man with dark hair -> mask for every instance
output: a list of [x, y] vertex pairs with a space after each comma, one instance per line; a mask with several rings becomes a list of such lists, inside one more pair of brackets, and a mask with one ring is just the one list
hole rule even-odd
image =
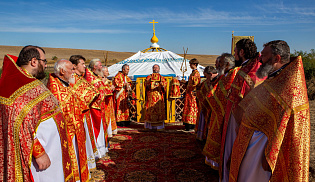
[[182, 121], [185, 126], [185, 130], [188, 131], [195, 128], [195, 125], [197, 121], [198, 108], [197, 104], [195, 91], [197, 86], [200, 82], [200, 74], [197, 69], [199, 62], [197, 59], [193, 58], [189, 62], [191, 69], [193, 70], [189, 77], [185, 97], [184, 106], [182, 118]]
[[240, 124], [235, 121], [235, 115], [238, 114], [239, 110], [237, 107], [239, 102], [248, 94], [250, 90], [262, 82], [264, 80], [257, 78], [255, 73], [261, 64], [259, 61], [259, 55], [255, 43], [249, 39], [242, 39], [236, 43], [235, 52], [235, 60], [239, 60], [241, 63], [241, 67], [235, 76], [230, 88], [226, 95], [227, 101], [225, 108], [225, 112], [222, 136], [219, 165], [219, 172], [220, 176], [223, 181], [227, 181], [228, 179], [230, 158], [231, 153], [234, 141], [236, 137], [238, 125]]
[[65, 126], [65, 122], [58, 101], [42, 82], [37, 79], [43, 78], [42, 74], [46, 65], [45, 55], [43, 49], [37, 46], [26, 46], [21, 51], [18, 58], [11, 55], [6, 55], [3, 62], [3, 71], [0, 80], [0, 181], [60, 181], [73, 181], [73, 177], [71, 163], [67, 143], [67, 132]]
[[16, 62], [16, 63], [20, 68], [23, 65], [28, 65], [30, 60], [33, 58], [35, 58], [39, 60], [41, 57], [41, 51], [44, 55], [45, 53], [45, 51], [41, 47], [30, 45], [23, 47]]
[[255, 43], [249, 39], [242, 39], [237, 42], [234, 50], [234, 54], [236, 65], [237, 67], [242, 65], [242, 64], [245, 60], [252, 59], [256, 57], [257, 57], [257, 48]]
[[[24, 67], [28, 67], [30, 68], [30, 73], [35, 76], [34, 77], [38, 79], [42, 79], [46, 77], [44, 70], [47, 66], [47, 62], [46, 59], [41, 59], [41, 54], [45, 55], [45, 51], [41, 48], [37, 46], [33, 46], [29, 45], [31, 46], [25, 46], [21, 51], [18, 58], [16, 63], [19, 67], [23, 68]], [[29, 67], [30, 60], [34, 58], [35, 58], [38, 60], [43, 62], [45, 64], [37, 64], [37, 67]]]
[[72, 63], [74, 67], [75, 73], [80, 76], [84, 76], [86, 67], [85, 64], [86, 59], [81, 55], [72, 55], [69, 60], [71, 63], [72, 61]]
[[71, 84], [73, 92], [82, 103], [90, 107], [83, 112], [83, 116], [84, 126], [86, 137], [86, 144], [85, 142], [87, 156], [88, 168], [90, 170], [95, 169], [96, 167], [95, 157], [99, 157], [99, 152], [96, 145], [95, 140], [95, 135], [93, 130], [92, 115], [93, 111], [90, 110], [100, 109], [99, 103], [97, 101], [99, 93], [94, 86], [87, 82], [87, 80], [83, 77], [86, 71], [85, 62], [86, 59], [81, 55], [72, 55], [69, 60], [73, 63], [75, 83]]
[[128, 126], [130, 123], [128, 100], [129, 95], [132, 91], [130, 85], [132, 81], [131, 80], [128, 76], [129, 70], [129, 65], [125, 64], [122, 67], [122, 71], [118, 72], [114, 79], [113, 84], [115, 87], [116, 110], [116, 121], [118, 126]]
[[257, 72], [262, 77], [269, 76], [264, 82], [250, 92], [239, 104], [240, 108], [244, 112], [236, 118], [240, 124], [237, 137], [234, 143], [231, 158], [230, 172], [229, 177], [230, 181], [253, 181], [257, 182], [264, 181], [309, 181], [310, 129], [310, 117], [307, 91], [302, 61], [301, 57], [290, 58], [290, 49], [286, 42], [281, 40], [276, 40], [265, 44], [261, 57], [262, 65]]
[[[290, 51], [289, 47], [285, 41], [271, 41], [271, 42], [264, 44], [264, 49], [262, 52], [262, 58], [266, 57], [265, 56], [267, 51], [271, 52], [274, 55], [279, 55], [281, 58], [280, 62], [276, 64], [287, 64], [290, 60], [290, 54], [287, 54], [291, 52]], [[262, 65], [257, 71], [256, 75], [260, 78], [262, 78], [268, 76], [269, 74], [273, 69], [272, 58], [268, 58], [270, 59], [268, 60], [264, 63]]]
[[207, 138], [205, 146], [203, 150], [203, 154], [207, 157], [206, 158], [205, 162], [213, 168], [218, 169], [218, 165], [220, 160], [221, 140], [222, 132], [223, 128], [225, 111], [224, 109], [226, 106], [227, 101], [226, 99], [226, 95], [229, 91], [232, 83], [237, 73], [240, 68], [238, 67], [235, 68], [235, 61], [233, 55], [227, 53], [223, 53], [220, 57], [218, 65], [218, 69], [220, 75], [218, 83], [214, 87], [214, 88], [208, 95], [207, 93], [206, 102], [210, 104], [208, 110], [212, 111], [209, 120], [209, 124], [207, 133]]

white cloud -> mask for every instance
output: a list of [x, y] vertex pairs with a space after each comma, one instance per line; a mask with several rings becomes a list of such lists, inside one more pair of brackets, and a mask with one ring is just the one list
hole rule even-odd
[[[252, 11], [245, 11], [239, 12], [231, 11], [215, 10], [211, 8], [204, 8], [194, 9], [188, 12], [172, 10], [166, 8], [135, 10], [128, 10], [104, 8], [95, 9], [89, 8], [53, 8], [46, 4], [42, 5], [45, 7], [42, 11], [34, 10], [34, 12], [21, 13], [3, 12], [0, 13], [0, 19], [5, 20], [0, 22], [0, 27], [4, 27], [0, 31], [21, 32], [34, 32], [57, 33], [131, 33], [133, 32], [142, 33], [137, 30], [126, 30], [127, 24], [132, 24], [139, 25], [146, 24], [153, 19], [158, 18], [158, 21], [177, 27], [237, 27], [255, 26], [278, 25], [301, 23], [314, 23], [315, 7], [288, 7], [281, 2], [276, 4], [268, 4], [255, 6]], [[29, 28], [31, 25], [44, 28]]]

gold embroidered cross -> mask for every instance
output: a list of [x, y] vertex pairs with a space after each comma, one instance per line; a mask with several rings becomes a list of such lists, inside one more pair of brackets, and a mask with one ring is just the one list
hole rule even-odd
[[66, 149], [67, 145], [67, 141], [64, 141], [63, 147], [64, 146]]
[[68, 171], [70, 166], [70, 165], [71, 164], [67, 162], [66, 168], [67, 168]]

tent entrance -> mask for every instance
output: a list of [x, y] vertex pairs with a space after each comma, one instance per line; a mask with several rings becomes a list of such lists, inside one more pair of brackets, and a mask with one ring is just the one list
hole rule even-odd
[[[136, 80], [136, 92], [137, 100], [136, 104], [137, 116], [137, 122], [145, 122], [145, 111], [146, 113], [145, 104], [145, 84], [144, 84], [146, 77], [138, 77]], [[175, 99], [169, 100], [169, 93], [170, 83], [173, 77], [164, 77], [167, 81], [167, 87], [165, 95], [164, 94], [166, 113], [166, 120], [163, 121], [166, 123], [172, 123], [176, 121], [175, 103]]]

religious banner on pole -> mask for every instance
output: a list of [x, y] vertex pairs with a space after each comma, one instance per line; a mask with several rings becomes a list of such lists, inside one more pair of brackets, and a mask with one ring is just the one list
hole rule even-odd
[[253, 41], [254, 41], [254, 36], [234, 36], [234, 31], [232, 31], [232, 39], [231, 50], [231, 54], [234, 55], [234, 49], [237, 42], [242, 39], [249, 39]]

